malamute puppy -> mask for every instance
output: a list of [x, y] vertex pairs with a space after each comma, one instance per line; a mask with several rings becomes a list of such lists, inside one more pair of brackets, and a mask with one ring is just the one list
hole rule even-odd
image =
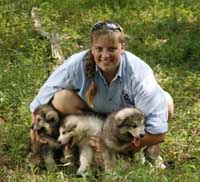
[[[48, 104], [47, 104], [39, 106], [34, 112], [35, 118], [35, 122], [32, 124], [31, 129], [31, 148], [30, 146], [31, 151], [28, 156], [28, 161], [29, 159], [31, 163], [35, 165], [39, 165], [44, 161], [46, 169], [52, 171], [53, 171], [57, 169], [56, 159], [61, 157], [63, 152], [62, 146], [57, 142], [57, 141], [59, 134], [59, 124], [60, 118], [58, 112], [54, 110], [54, 108]], [[42, 138], [48, 142], [44, 144], [38, 143], [35, 139], [35, 135], [32, 133], [36, 130], [40, 138]]]
[[104, 146], [103, 159], [104, 157], [105, 167], [106, 171], [114, 170], [113, 169], [115, 157], [116, 153], [126, 153], [132, 150], [132, 146], [131, 142], [132, 140], [137, 147], [140, 143], [140, 138], [144, 137], [145, 133], [144, 128], [144, 115], [142, 112], [135, 108], [125, 108], [120, 110], [109, 115], [106, 120], [103, 126], [102, 133]]
[[71, 147], [75, 145], [78, 146], [80, 155], [79, 157], [80, 165], [77, 171], [77, 175], [78, 175], [82, 176], [90, 166], [93, 160], [94, 154], [94, 152], [89, 142], [91, 136], [100, 136], [102, 127], [103, 125], [103, 120], [93, 115], [81, 114], [73, 114], [65, 117], [61, 123], [60, 130], [59, 128], [60, 135], [58, 139], [58, 142], [63, 145], [70, 151]]
[[[109, 115], [105, 122], [103, 126], [102, 133], [104, 143], [104, 147], [108, 149], [103, 152], [104, 157], [105, 167], [107, 171], [111, 170], [113, 169], [115, 157], [116, 153], [125, 153], [132, 150], [132, 146], [131, 142], [132, 140], [135, 146], [139, 146], [140, 144], [140, 139], [145, 136], [144, 115], [142, 112], [135, 108], [125, 108], [120, 110]], [[152, 145], [154, 146], [147, 147], [144, 151], [140, 153], [141, 155], [141, 161], [143, 164], [147, 161], [150, 165], [154, 165], [156, 167], [164, 169], [165, 167], [161, 155], [160, 157], [159, 145]]]

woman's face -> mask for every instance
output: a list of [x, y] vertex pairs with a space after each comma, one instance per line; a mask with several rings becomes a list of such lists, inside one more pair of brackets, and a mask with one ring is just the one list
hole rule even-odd
[[92, 48], [92, 55], [94, 56], [94, 60], [98, 67], [99, 67], [103, 74], [105, 73], [106, 74], [115, 74], [118, 68], [120, 61], [120, 56], [124, 51], [124, 45], [118, 41], [117, 37], [113, 36], [112, 39], [106, 35], [101, 35], [93, 41]]

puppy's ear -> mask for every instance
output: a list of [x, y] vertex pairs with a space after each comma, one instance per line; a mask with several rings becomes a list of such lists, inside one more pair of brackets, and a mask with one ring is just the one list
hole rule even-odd
[[45, 119], [46, 119], [47, 122], [59, 122], [59, 115], [54, 111], [49, 111], [46, 115]]
[[125, 120], [118, 118], [115, 120], [115, 122], [117, 126], [118, 127], [122, 127], [124, 122], [125, 122]]

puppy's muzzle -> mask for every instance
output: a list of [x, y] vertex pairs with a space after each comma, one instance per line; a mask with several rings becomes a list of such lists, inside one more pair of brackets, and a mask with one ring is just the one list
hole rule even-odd
[[144, 134], [141, 134], [139, 135], [141, 139], [142, 138], [146, 135]]
[[45, 128], [43, 127], [38, 127], [33, 123], [30, 128], [31, 129], [38, 132], [38, 133], [42, 133], [45, 132]]

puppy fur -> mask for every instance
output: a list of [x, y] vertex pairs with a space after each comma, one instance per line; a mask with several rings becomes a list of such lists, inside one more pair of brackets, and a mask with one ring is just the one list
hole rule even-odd
[[[80, 165], [76, 173], [81, 176], [83, 175], [94, 161], [94, 158], [102, 158], [103, 162], [103, 166], [106, 172], [113, 171], [115, 163], [116, 153], [127, 153], [132, 151], [132, 140], [135, 145], [139, 145], [140, 139], [145, 136], [144, 115], [142, 112], [135, 108], [124, 108], [107, 116], [106, 119], [103, 119], [90, 113], [91, 114], [73, 114], [65, 117], [61, 122], [59, 130], [60, 134], [58, 140], [59, 143], [66, 146], [69, 151], [75, 144], [79, 149], [79, 159]], [[90, 144], [90, 136], [97, 136], [101, 138], [102, 149], [101, 156], [97, 156], [97, 152], [94, 152]], [[149, 152], [152, 157], [155, 153], [155, 159], [160, 155], [156, 151], [149, 148], [146, 152], [147, 155]], [[99, 165], [102, 166], [102, 164]]]
[[[108, 171], [112, 171], [113, 169], [116, 153], [127, 153], [127, 152], [132, 150], [132, 147], [131, 140], [136, 146], [140, 144], [140, 139], [145, 136], [144, 115], [142, 112], [135, 108], [124, 108], [117, 112], [115, 112], [108, 116], [103, 127], [102, 133], [104, 140], [104, 148], [108, 148], [103, 152], [103, 156], [105, 164], [105, 169]], [[141, 161], [143, 164], [148, 163], [152, 166], [163, 169], [165, 168], [162, 158], [160, 155], [160, 152], [159, 145], [154, 145], [152, 146], [146, 147], [145, 151], [140, 152], [141, 156]]]
[[116, 153], [126, 153], [132, 150], [132, 146], [131, 141], [133, 140], [136, 145], [139, 145], [140, 139], [142, 137], [145, 135], [144, 126], [144, 115], [142, 112], [135, 108], [126, 108], [122, 109], [117, 112], [115, 112], [108, 116], [103, 127], [102, 133], [104, 145], [104, 149], [103, 156], [105, 164], [105, 170], [108, 171], [112, 171], [115, 161]]
[[89, 142], [91, 136], [100, 136], [101, 131], [103, 124], [103, 120], [98, 117], [95, 116], [90, 114], [91, 115], [76, 114], [78, 115], [70, 115], [65, 117], [62, 122], [59, 130], [60, 134], [59, 139], [58, 137], [58, 142], [63, 145], [69, 150], [74, 146], [74, 145], [78, 147], [80, 156], [79, 157], [80, 166], [79, 167], [76, 174], [82, 176], [90, 166], [92, 163], [94, 155], [94, 152]]
[[148, 147], [144, 150], [145, 151], [141, 153], [141, 160], [142, 164], [148, 163], [151, 166], [153, 166], [157, 168], [164, 169], [166, 168], [166, 166], [163, 161], [162, 157], [160, 155], [160, 149], [159, 145], [153, 145], [149, 147]]
[[80, 166], [77, 172], [78, 175], [83, 175], [90, 166], [96, 154], [91, 147], [89, 141], [91, 136], [99, 136], [101, 140], [102, 146], [102, 154], [101, 158], [103, 159], [103, 166], [106, 172], [113, 170], [114, 161], [114, 157], [116, 153], [122, 152], [126, 152], [131, 151], [131, 142], [133, 137], [137, 140], [145, 135], [144, 128], [144, 114], [138, 110], [134, 108], [125, 108], [108, 116], [106, 121], [96, 116], [92, 115], [70, 115], [64, 118], [60, 127], [60, 135], [58, 139], [59, 143], [66, 145], [70, 148], [74, 145], [78, 145], [79, 150], [80, 154]]
[[[60, 118], [58, 112], [54, 110], [54, 109], [51, 105], [47, 104], [39, 106], [34, 113], [35, 117], [35, 121], [36, 122], [32, 123], [31, 130], [31, 141], [30, 152], [27, 159], [35, 166], [39, 166], [43, 161], [47, 170], [52, 171], [57, 170], [57, 165], [56, 160], [62, 157], [63, 149], [62, 147], [57, 141], [59, 134], [59, 126]], [[42, 138], [48, 142], [44, 144], [40, 143], [36, 140], [34, 132], [37, 132], [40, 138]]]

